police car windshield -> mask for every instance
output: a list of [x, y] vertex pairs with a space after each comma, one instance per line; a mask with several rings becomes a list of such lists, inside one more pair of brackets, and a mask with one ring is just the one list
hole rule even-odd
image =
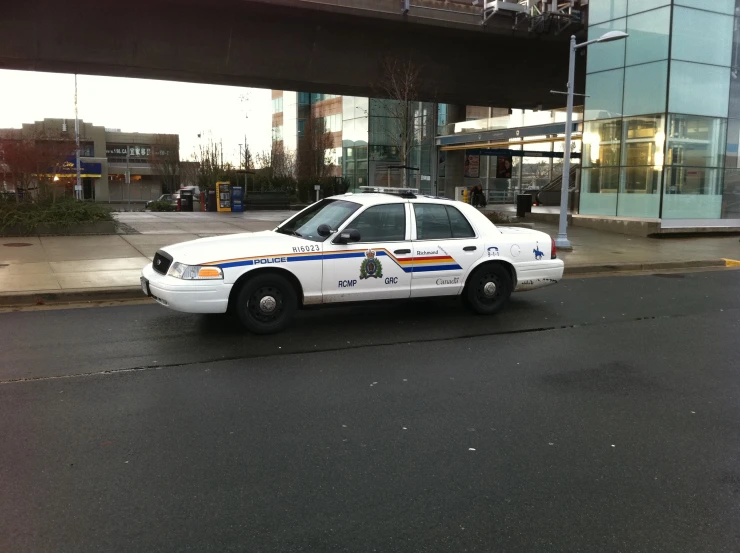
[[320, 225], [325, 224], [335, 231], [347, 218], [360, 208], [360, 204], [343, 200], [325, 199], [313, 205], [298, 215], [280, 225], [276, 230], [282, 233], [296, 236], [316, 242], [323, 242], [326, 238], [319, 235], [317, 230]]

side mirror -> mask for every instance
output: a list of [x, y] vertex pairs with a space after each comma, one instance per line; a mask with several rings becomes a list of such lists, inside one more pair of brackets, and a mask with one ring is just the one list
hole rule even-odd
[[317, 228], [317, 232], [319, 236], [323, 237], [327, 237], [331, 235], [332, 234], [332, 230], [330, 226], [326, 224], [320, 224]]
[[336, 244], [347, 244], [352, 242], [356, 242], [360, 241], [361, 237], [359, 231], [355, 229], [346, 229], [340, 232], [335, 241]]

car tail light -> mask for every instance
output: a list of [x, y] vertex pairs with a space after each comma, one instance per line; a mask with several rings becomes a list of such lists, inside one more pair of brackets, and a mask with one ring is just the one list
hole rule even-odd
[[557, 249], [555, 241], [552, 237], [551, 239], [551, 259], [557, 259]]

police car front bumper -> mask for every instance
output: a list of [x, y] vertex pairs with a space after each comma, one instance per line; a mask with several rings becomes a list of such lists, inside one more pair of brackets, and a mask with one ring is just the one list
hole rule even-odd
[[150, 262], [142, 271], [142, 290], [161, 304], [173, 310], [189, 313], [223, 313], [227, 311], [229, 297], [233, 284], [228, 284], [221, 280], [184, 280], [169, 276], [162, 275], [154, 270]]

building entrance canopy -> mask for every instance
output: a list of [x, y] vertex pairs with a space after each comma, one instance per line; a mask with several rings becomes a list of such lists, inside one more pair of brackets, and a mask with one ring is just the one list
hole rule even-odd
[[[468, 148], [466, 151], [467, 155], [496, 156], [525, 157], [536, 157], [556, 159], [564, 159], [564, 153], [555, 151], [513, 150], [515, 149], [495, 148]], [[573, 152], [570, 157], [578, 159], [581, 158], [581, 154]]]

